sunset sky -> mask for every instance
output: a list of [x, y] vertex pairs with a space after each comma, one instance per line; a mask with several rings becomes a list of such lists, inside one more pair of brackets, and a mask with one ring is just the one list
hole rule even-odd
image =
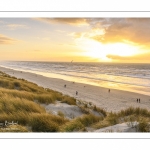
[[76, 62], [105, 62], [140, 63], [150, 63], [150, 19], [146, 18], [0, 18], [0, 60], [7, 60], [30, 61], [59, 61], [68, 62], [72, 60]]

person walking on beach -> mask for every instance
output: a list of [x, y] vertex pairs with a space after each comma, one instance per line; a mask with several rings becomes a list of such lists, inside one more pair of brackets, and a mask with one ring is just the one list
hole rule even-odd
[[64, 86], [66, 89], [66, 84]]
[[110, 94], [110, 89], [108, 91]]
[[140, 102], [140, 97], [139, 99], [139, 104]]
[[137, 102], [138, 104], [138, 100], [137, 98]]
[[78, 95], [78, 91], [76, 91], [76, 95]]

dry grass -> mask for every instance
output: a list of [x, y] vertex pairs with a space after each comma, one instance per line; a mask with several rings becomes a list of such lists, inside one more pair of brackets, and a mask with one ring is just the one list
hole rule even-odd
[[101, 117], [96, 116], [92, 114], [88, 114], [90, 115], [84, 115], [76, 119], [79, 121], [86, 127], [87, 127], [95, 123], [100, 121], [101, 119]]
[[90, 115], [84, 115], [80, 117], [74, 119], [68, 122], [61, 127], [60, 126], [60, 131], [63, 132], [76, 132], [85, 131], [85, 127], [89, 127], [91, 125], [100, 121], [101, 119], [101, 117], [98, 117], [92, 114], [88, 114]]
[[[16, 128], [12, 127], [8, 128], [8, 132], [26, 132], [29, 131], [25, 126], [31, 127], [31, 132], [82, 132], [86, 131], [86, 127], [93, 127], [97, 129], [117, 124], [118, 123], [122, 123], [122, 120], [129, 122], [137, 121], [140, 123], [137, 127], [137, 132], [149, 132], [150, 130], [149, 121], [150, 123], [150, 113], [147, 109], [135, 108], [131, 107], [127, 109], [121, 111], [117, 113], [109, 113], [102, 109], [95, 106], [91, 103], [83, 105], [80, 101], [80, 105], [78, 105], [85, 114], [83, 116], [69, 120], [65, 119], [63, 112], [58, 112], [58, 115], [54, 115], [46, 113], [45, 109], [39, 104], [43, 103], [46, 104], [55, 103], [56, 101], [60, 101], [67, 104], [72, 105], [76, 105], [76, 99], [67, 95], [63, 95], [62, 93], [49, 89], [45, 89], [33, 83], [27, 81], [23, 79], [18, 79], [14, 77], [10, 77], [10, 76], [4, 73], [0, 72], [0, 123], [5, 122], [6, 120], [10, 122], [15, 121], [13, 122], [18, 122], [18, 126]], [[101, 116], [96, 116], [90, 113], [93, 111], [96, 111], [103, 115]], [[7, 132], [1, 128], [0, 127], [0, 132]]]
[[59, 111], [58, 110], [57, 115], [64, 118], [65, 116], [63, 112]]
[[150, 125], [149, 127], [150, 117], [150, 113], [147, 109], [137, 108], [130, 107], [117, 113], [108, 113], [108, 114], [104, 119], [97, 123], [93, 125], [93, 128], [99, 129], [105, 127], [114, 125], [119, 123], [126, 122], [130, 123], [132, 125], [135, 121], [140, 123], [139, 124], [137, 127], [137, 132], [146, 132], [150, 131]]
[[30, 120], [30, 126], [32, 127], [32, 131], [35, 132], [58, 132], [59, 130], [59, 126], [60, 126], [66, 123], [67, 121], [68, 123], [68, 120], [63, 118], [59, 116], [56, 116], [48, 114], [33, 114]]
[[98, 112], [101, 113], [105, 118], [107, 116], [107, 112], [103, 109], [96, 106], [94, 106], [93, 110]]
[[70, 105], [76, 105], [76, 99], [67, 95], [65, 95], [62, 97], [63, 98], [59, 100], [63, 103], [66, 103]]
[[147, 119], [143, 118], [139, 120], [139, 123], [137, 127], [137, 132], [150, 132], [150, 126], [149, 119]]
[[41, 106], [33, 102], [26, 99], [14, 98], [7, 95], [7, 96], [0, 97], [0, 113], [4, 112], [7, 113], [12, 113], [20, 111], [26, 112], [30, 113], [31, 112], [35, 112], [36, 114], [36, 112], [40, 113], [45, 112], [45, 109]]
[[[62, 114], [58, 114], [61, 116], [58, 116], [46, 113], [45, 108], [40, 105], [40, 103], [44, 103], [47, 104], [51, 103], [55, 103], [56, 100], [62, 101], [62, 102], [74, 105], [75, 103], [75, 99], [66, 95], [61, 95], [63, 94], [49, 89], [45, 89], [35, 84], [22, 79], [18, 79], [14, 77], [10, 77], [10, 76], [0, 72], [0, 123], [4, 123], [7, 119], [8, 122], [18, 122], [18, 124], [22, 126], [19, 127], [29, 126], [31, 127], [33, 132], [55, 132], [59, 130], [59, 127], [69, 121], [63, 117]], [[15, 132], [23, 132], [27, 130], [20, 129]], [[16, 131], [11, 129], [11, 132]], [[0, 130], [0, 131], [5, 132], [5, 131]]]
[[90, 110], [86, 107], [82, 106], [78, 106], [84, 114], [90, 114]]
[[107, 117], [103, 118], [101, 118], [101, 120], [95, 124], [91, 126], [94, 128], [97, 129], [104, 128], [105, 127], [114, 125], [118, 123], [118, 118], [115, 116], [111, 114], [110, 113]]
[[84, 128], [84, 126], [80, 121], [76, 120], [72, 120], [70, 121], [64, 125], [60, 128], [60, 132], [75, 132], [79, 131]]

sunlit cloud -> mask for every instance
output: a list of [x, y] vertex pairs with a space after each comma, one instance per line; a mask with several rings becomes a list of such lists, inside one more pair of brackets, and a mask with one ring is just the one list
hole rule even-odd
[[100, 36], [101, 34], [101, 36], [105, 34], [105, 33], [104, 29], [95, 28], [93, 29], [88, 30], [90, 31], [84, 32], [74, 32], [70, 33], [70, 35], [76, 38], [81, 38], [79, 39], [84, 38], [92, 38], [93, 40], [93, 36], [97, 36], [96, 35]]
[[111, 59], [113, 61], [124, 62], [128, 62], [126, 61], [130, 62], [134, 62], [138, 63], [141, 62], [139, 63], [144, 62], [142, 63], [146, 62], [144, 63], [149, 62], [150, 58], [150, 53], [144, 53], [146, 54], [142, 54], [130, 56], [126, 56], [112, 55], [108, 54], [110, 55], [107, 55], [107, 58]]
[[12, 38], [5, 36], [0, 34], [0, 44], [14, 44], [12, 43], [16, 42], [16, 40]]
[[77, 26], [82, 26], [89, 25], [87, 21], [87, 19], [81, 18], [36, 18], [36, 20], [43, 21], [49, 23], [61, 24], [65, 24]]
[[150, 28], [149, 23], [150, 25], [150, 19], [144, 19], [128, 18], [130, 19], [125, 18], [119, 19], [121, 18], [117, 18], [115, 19], [100, 19], [100, 21], [96, 20], [95, 22], [95, 26], [94, 27], [94, 23], [92, 26], [93, 28], [96, 27], [97, 29], [98, 25], [97, 26], [98, 22], [100, 22], [99, 27], [104, 29], [105, 30], [105, 34], [101, 35], [96, 35], [92, 37], [94, 39], [100, 42], [105, 44], [108, 43], [123, 42], [128, 41], [128, 42], [136, 44], [146, 46], [144, 47], [150, 46]]

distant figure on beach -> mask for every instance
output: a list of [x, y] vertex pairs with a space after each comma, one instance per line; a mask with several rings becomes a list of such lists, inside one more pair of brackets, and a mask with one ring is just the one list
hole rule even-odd
[[63, 86], [66, 87], [66, 84]]
[[78, 91], [76, 91], [76, 95], [78, 95]]
[[137, 102], [138, 104], [138, 100], [137, 98]]
[[140, 104], [140, 100], [139, 98], [139, 102]]
[[110, 94], [110, 89], [108, 91]]

